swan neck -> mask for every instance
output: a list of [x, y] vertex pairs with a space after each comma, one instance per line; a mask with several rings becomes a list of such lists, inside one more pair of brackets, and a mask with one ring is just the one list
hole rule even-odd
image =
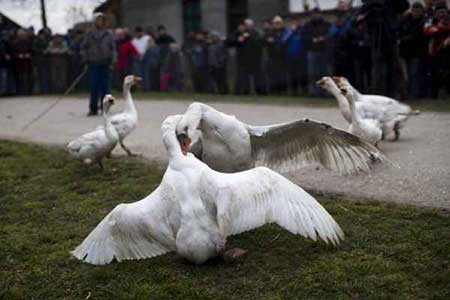
[[109, 108], [105, 110], [104, 110], [102, 115], [104, 120], [104, 130], [106, 135], [109, 139], [113, 139], [115, 138], [115, 134], [114, 133], [115, 129], [111, 122], [109, 114]]
[[132, 100], [131, 89], [131, 85], [125, 83], [123, 86], [123, 95], [126, 100], [127, 105], [126, 106], [125, 110], [134, 112], [136, 110], [133, 99]]
[[351, 113], [350, 109], [349, 102], [346, 97], [341, 94], [340, 90], [336, 87], [331, 87], [330, 90], [331, 94], [335, 97], [338, 102], [339, 107], [345, 119], [350, 123], [351, 123]]

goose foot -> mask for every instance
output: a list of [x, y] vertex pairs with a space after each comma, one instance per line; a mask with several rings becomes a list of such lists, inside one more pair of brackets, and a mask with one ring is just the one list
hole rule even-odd
[[225, 261], [230, 262], [234, 261], [248, 253], [248, 250], [240, 248], [233, 248], [223, 252], [222, 256]]
[[120, 141], [120, 144], [123, 149], [127, 154], [127, 155], [131, 157], [135, 157], [139, 155], [138, 154], [132, 153], [131, 150], [130, 150], [124, 145], [123, 141]]

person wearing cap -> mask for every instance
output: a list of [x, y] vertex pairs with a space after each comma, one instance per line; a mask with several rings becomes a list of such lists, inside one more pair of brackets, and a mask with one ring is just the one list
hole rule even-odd
[[111, 70], [116, 61], [116, 47], [113, 34], [106, 29], [106, 19], [103, 13], [96, 13], [94, 16], [94, 26], [92, 30], [87, 32], [81, 44], [80, 52], [83, 63], [88, 65], [89, 76], [90, 98], [88, 116], [94, 116], [98, 114], [99, 102], [102, 109], [102, 100], [105, 95], [110, 93]]

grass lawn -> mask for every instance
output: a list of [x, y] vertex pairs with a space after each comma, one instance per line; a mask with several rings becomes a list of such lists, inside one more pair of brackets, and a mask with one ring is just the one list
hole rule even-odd
[[450, 218], [448, 212], [373, 202], [350, 201], [336, 197], [317, 197], [342, 226], [347, 238], [340, 247], [334, 248], [293, 235], [273, 225], [233, 237], [229, 242], [233, 246], [249, 249], [249, 254], [236, 263], [225, 263], [219, 259], [202, 266], [194, 266], [171, 254], [148, 260], [123, 262], [100, 267], [88, 265], [70, 257], [69, 251], [79, 244], [104, 216], [119, 203], [136, 201], [150, 193], [159, 184], [163, 170], [136, 159], [113, 159], [106, 162], [106, 170], [103, 174], [96, 166], [87, 171], [79, 162], [71, 160], [61, 149], [12, 142], [0, 141], [0, 299], [268, 299], [450, 299]]

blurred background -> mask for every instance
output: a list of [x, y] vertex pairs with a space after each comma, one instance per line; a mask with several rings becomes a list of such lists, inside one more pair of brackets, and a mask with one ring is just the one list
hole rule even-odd
[[[112, 67], [108, 80], [110, 88], [120, 89], [123, 76], [133, 73], [144, 78], [144, 91], [183, 91], [200, 93], [280, 95], [324, 97], [324, 93], [315, 87], [315, 81], [326, 75], [346, 76], [360, 91], [384, 94], [401, 99], [448, 97], [450, 88], [449, 71], [449, 17], [447, 0], [410, 1], [406, 0], [210, 0], [158, 0], [150, 1], [128, 0], [0, 0], [0, 95], [63, 93], [83, 69], [84, 65], [91, 65], [97, 59], [82, 50], [88, 48], [87, 32], [105, 30], [113, 35], [114, 45], [107, 63]], [[87, 75], [77, 87], [82, 91], [90, 88]], [[100, 18], [99, 24], [95, 24], [95, 16]]]

